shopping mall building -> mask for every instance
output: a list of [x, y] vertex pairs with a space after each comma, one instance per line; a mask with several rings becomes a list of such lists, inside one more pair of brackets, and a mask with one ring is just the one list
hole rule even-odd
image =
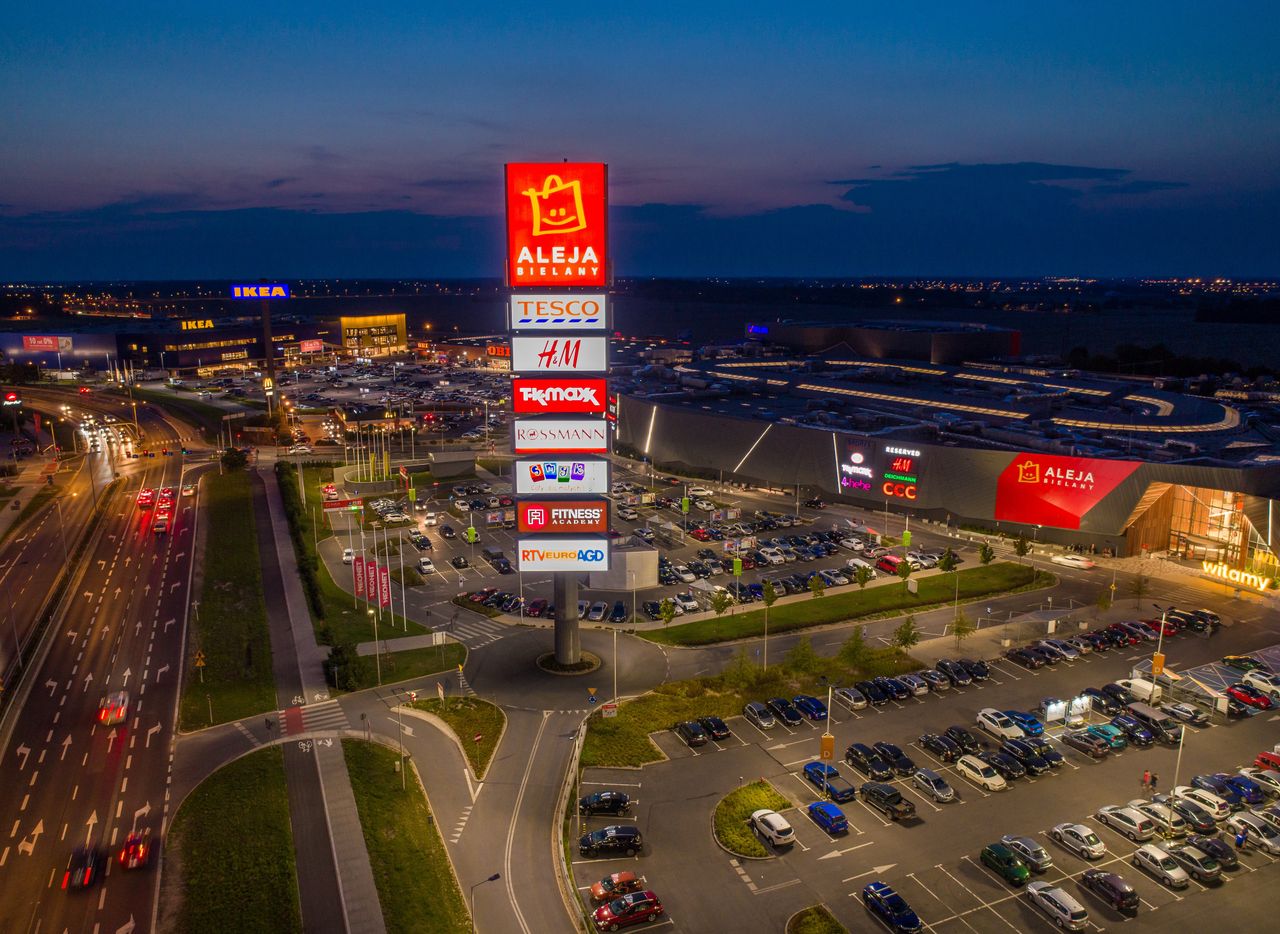
[[674, 367], [652, 366], [637, 371], [623, 390], [616, 437], [622, 450], [661, 466], [774, 487], [798, 488], [799, 497], [836, 500], [1119, 555], [1168, 552], [1170, 557], [1231, 567], [1274, 566], [1275, 535], [1280, 534], [1280, 418], [1267, 403], [1191, 395], [1155, 388], [1150, 378], [1132, 380], [1001, 363], [935, 363], [926, 341], [912, 359], [888, 359], [854, 351], [844, 342], [819, 353], [787, 352], [787, 348], [744, 345], [741, 351]]

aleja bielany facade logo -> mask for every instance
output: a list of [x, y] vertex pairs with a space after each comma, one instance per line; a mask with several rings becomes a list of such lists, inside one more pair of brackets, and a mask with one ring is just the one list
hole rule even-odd
[[506, 165], [506, 196], [508, 245], [507, 280], [511, 287], [550, 286], [600, 287], [607, 285], [607, 166], [602, 163], [565, 163], [511, 163]]
[[1041, 484], [1074, 489], [1092, 490], [1095, 484], [1094, 473], [1088, 469], [1078, 469], [1071, 467], [1046, 466], [1029, 458], [1016, 465], [1018, 473], [1018, 482], [1025, 484]]
[[1139, 462], [1075, 457], [1021, 452], [1011, 460], [998, 477], [994, 519], [1068, 529], [1080, 529], [1082, 518], [1140, 467]]

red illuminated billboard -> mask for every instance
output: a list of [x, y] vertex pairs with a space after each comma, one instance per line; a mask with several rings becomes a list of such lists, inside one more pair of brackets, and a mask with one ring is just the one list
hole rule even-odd
[[1020, 452], [998, 477], [995, 519], [1067, 529], [1079, 529], [1082, 517], [1137, 469], [1139, 462], [1093, 459]]
[[598, 378], [556, 378], [552, 379], [514, 379], [512, 385], [514, 411], [518, 414], [563, 414], [567, 413], [584, 414], [598, 414], [605, 411], [607, 400], [607, 380]]
[[506, 165], [507, 259], [507, 282], [512, 287], [537, 287], [558, 286], [601, 287], [607, 285], [607, 166], [602, 163], [511, 163]]
[[609, 527], [607, 503], [601, 500], [522, 500], [518, 502], [518, 531], [522, 533], [542, 533], [555, 534], [578, 533], [606, 533]]

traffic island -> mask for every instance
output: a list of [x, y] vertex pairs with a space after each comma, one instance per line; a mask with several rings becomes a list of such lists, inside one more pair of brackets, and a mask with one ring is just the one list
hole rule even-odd
[[580, 654], [580, 659], [577, 663], [563, 664], [557, 661], [554, 652], [546, 653], [537, 657], [537, 664], [539, 668], [548, 673], [564, 676], [573, 676], [586, 674], [596, 671], [601, 667], [602, 661], [598, 656], [584, 650]]
[[848, 930], [840, 923], [824, 905], [815, 905], [798, 912], [789, 919], [785, 928], [786, 934], [848, 934]]
[[506, 727], [506, 717], [502, 710], [492, 703], [473, 697], [460, 698], [427, 698], [416, 700], [408, 706], [440, 721], [453, 735], [469, 764], [476, 780], [484, 780], [489, 764]]
[[718, 802], [714, 814], [714, 835], [717, 843], [726, 851], [739, 857], [753, 859], [765, 859], [773, 856], [750, 824], [750, 814], [761, 809], [769, 809], [777, 811], [792, 807], [792, 802], [781, 794], [766, 780], [762, 779], [735, 789]]

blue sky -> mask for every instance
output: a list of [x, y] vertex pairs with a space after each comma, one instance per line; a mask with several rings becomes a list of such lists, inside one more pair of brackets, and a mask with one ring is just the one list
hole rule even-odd
[[[0, 12], [0, 274], [2, 278], [240, 274], [247, 242], [263, 248], [282, 274], [492, 274], [503, 161], [571, 157], [610, 162], [619, 274], [1175, 274], [1278, 272], [1274, 210], [1280, 203], [1280, 15], [1272, 3], [1111, 3], [553, 4], [314, 3], [47, 4]], [[264, 219], [312, 246], [305, 257], [255, 237]], [[182, 230], [181, 242], [157, 257], [154, 230]], [[717, 241], [690, 240], [690, 225]]]

